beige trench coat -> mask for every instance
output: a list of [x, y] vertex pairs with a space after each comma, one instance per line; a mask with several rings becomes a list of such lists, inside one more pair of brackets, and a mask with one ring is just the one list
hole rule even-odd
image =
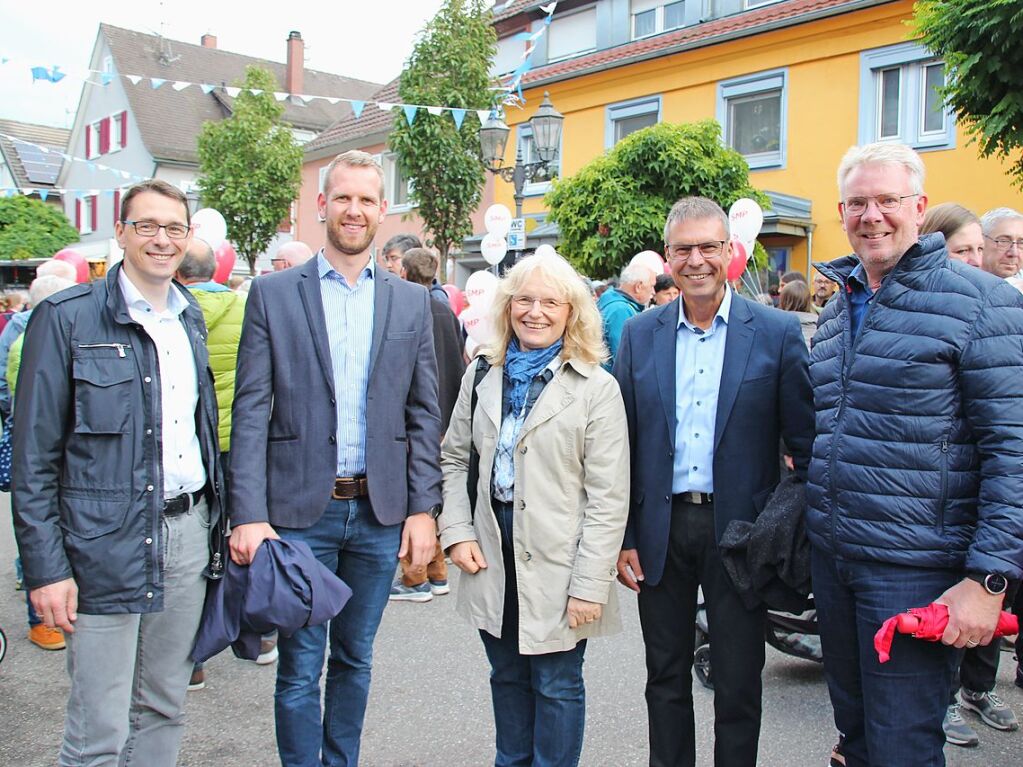
[[[519, 651], [524, 654], [541, 654], [572, 649], [580, 639], [614, 633], [621, 629], [615, 586], [616, 566], [627, 518], [630, 481], [629, 444], [624, 407], [617, 381], [599, 366], [573, 360], [563, 363], [536, 401], [520, 431], [514, 455], [515, 470], [513, 544], [519, 603]], [[489, 567], [472, 575], [461, 573], [458, 584], [457, 609], [476, 627], [501, 637], [505, 577], [499, 528], [491, 506], [491, 478], [501, 418], [503, 369], [496, 365], [485, 375], [477, 390], [478, 401], [471, 437], [480, 454], [477, 512], [472, 519], [466, 486], [470, 446], [469, 409], [476, 364], [470, 364], [463, 378], [459, 395], [442, 448], [441, 462], [444, 478], [444, 509], [438, 521], [442, 546], [446, 550], [455, 543], [476, 540]], [[567, 603], [569, 596], [603, 604], [602, 619], [573, 630], [568, 626]]]

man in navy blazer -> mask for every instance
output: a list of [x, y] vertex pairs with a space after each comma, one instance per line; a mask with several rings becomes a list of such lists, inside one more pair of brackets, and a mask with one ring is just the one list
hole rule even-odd
[[632, 479], [630, 514], [618, 566], [620, 582], [637, 592], [648, 674], [646, 687], [651, 767], [693, 766], [696, 762], [691, 672], [698, 587], [702, 586], [710, 627], [714, 687], [716, 767], [752, 767], [756, 765], [761, 713], [761, 673], [764, 662], [764, 607], [747, 611], [723, 566], [717, 544], [731, 519], [753, 521], [779, 480], [779, 437], [783, 438], [799, 475], [805, 479], [814, 429], [806, 350], [796, 316], [756, 304], [731, 291], [725, 280], [731, 255], [728, 218], [716, 202], [693, 196], [676, 202], [665, 224], [665, 252], [681, 296], [675, 301], [635, 317], [626, 324], [614, 370], [624, 398], [630, 434]]
[[336, 157], [328, 166], [318, 204], [320, 219], [326, 223], [326, 247], [304, 265], [256, 279], [250, 290], [239, 349], [232, 427], [231, 504], [231, 556], [237, 564], [248, 564], [263, 539], [276, 537], [307, 542], [315, 556], [352, 588], [353, 597], [329, 627], [330, 647], [322, 724], [319, 685], [328, 627], [307, 627], [280, 641], [275, 710], [278, 749], [282, 765], [357, 765], [369, 684], [373, 644], [399, 557], [410, 554], [413, 565], [425, 566], [433, 556], [441, 500], [440, 423], [429, 292], [376, 267], [369, 248], [386, 211], [382, 170], [369, 154], [352, 150]]

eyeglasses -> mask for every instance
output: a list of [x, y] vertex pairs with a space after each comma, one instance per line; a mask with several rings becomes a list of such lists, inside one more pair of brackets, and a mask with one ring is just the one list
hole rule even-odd
[[555, 311], [569, 302], [548, 298], [538, 298], [526, 295], [516, 295], [512, 297], [512, 303], [520, 309], [531, 310], [535, 303], [539, 302], [541, 309], [545, 311]]
[[684, 244], [681, 243], [669, 245], [668, 249], [671, 259], [680, 262], [684, 262], [688, 260], [694, 251], [698, 251], [705, 260], [713, 260], [721, 256], [726, 241], [709, 241], [704, 243]]
[[918, 196], [918, 192], [907, 195], [898, 195], [893, 193], [867, 197], [851, 197], [841, 203], [846, 214], [853, 216], [859, 216], [866, 212], [870, 202], [873, 201], [880, 211], [886, 213], [893, 213], [901, 208], [903, 200]]
[[1018, 251], [1023, 252], [1023, 238], [1014, 240], [1008, 237], [1003, 237], [993, 238], [985, 235], [985, 238], [993, 241], [997, 250], [1003, 252], [1007, 252], [1014, 244]]
[[166, 225], [161, 225], [151, 221], [141, 221], [123, 220], [122, 225], [132, 225], [139, 236], [148, 237], [156, 236], [161, 228], [165, 230], [168, 238], [178, 240], [186, 238], [191, 230], [191, 227], [185, 224], [178, 223], [174, 223]]

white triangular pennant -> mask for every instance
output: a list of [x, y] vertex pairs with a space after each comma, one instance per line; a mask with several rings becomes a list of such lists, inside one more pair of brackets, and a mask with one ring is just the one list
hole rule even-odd
[[434, 116], [438, 116], [443, 112], [443, 107], [429, 106], [425, 108], [429, 114]]
[[126, 75], [125, 77], [134, 85], [138, 85], [142, 78], [141, 76], [135, 75]]
[[175, 81], [173, 85], [173, 89], [177, 91], [181, 91], [193, 84], [194, 83], [183, 81]]

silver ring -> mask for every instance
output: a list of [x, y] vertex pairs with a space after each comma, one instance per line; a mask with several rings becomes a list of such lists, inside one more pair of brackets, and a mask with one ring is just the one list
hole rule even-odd
[[979, 643], [971, 640], [967, 640], [967, 646], [970, 647], [975, 647], [979, 645]]

